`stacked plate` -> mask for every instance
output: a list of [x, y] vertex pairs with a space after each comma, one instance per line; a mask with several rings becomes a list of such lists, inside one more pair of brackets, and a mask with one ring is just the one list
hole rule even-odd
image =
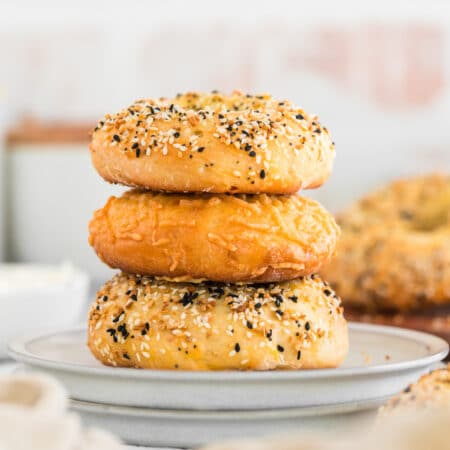
[[290, 430], [300, 431], [316, 429], [339, 430], [371, 419], [377, 407], [444, 358], [448, 352], [448, 344], [438, 337], [418, 332], [374, 325], [350, 324], [350, 354], [342, 368], [336, 369], [299, 371], [247, 372], [199, 372], [142, 370], [104, 367], [95, 360], [86, 347], [86, 329], [77, 329], [17, 340], [10, 345], [10, 354], [28, 370], [45, 372], [57, 378], [66, 386], [72, 399], [72, 408], [80, 414], [88, 425], [95, 425], [111, 430], [129, 444], [160, 446], [189, 447], [220, 439], [254, 436]]

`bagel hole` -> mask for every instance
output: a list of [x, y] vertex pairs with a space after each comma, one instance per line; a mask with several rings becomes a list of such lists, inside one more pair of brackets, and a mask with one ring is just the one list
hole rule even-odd
[[417, 231], [428, 232], [432, 232], [439, 229], [447, 224], [449, 216], [448, 211], [444, 211], [437, 215], [431, 217], [427, 217], [421, 218], [416, 222], [414, 227]]
[[442, 205], [434, 205], [428, 208], [424, 208], [414, 221], [413, 227], [418, 231], [428, 232], [432, 232], [441, 228], [448, 225], [450, 221], [450, 203], [447, 207], [443, 208]]
[[450, 224], [450, 186], [448, 189], [444, 189], [427, 202], [420, 205], [417, 213], [413, 219], [413, 228], [418, 231], [427, 232], [432, 232]]

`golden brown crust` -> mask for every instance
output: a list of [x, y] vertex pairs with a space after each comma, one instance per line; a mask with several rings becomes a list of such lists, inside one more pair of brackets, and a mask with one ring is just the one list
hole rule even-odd
[[188, 93], [172, 99], [140, 100], [116, 114], [106, 116], [95, 129], [90, 147], [93, 164], [101, 176], [110, 182], [157, 191], [187, 192], [291, 194], [301, 189], [318, 187], [326, 180], [331, 172], [334, 155], [334, 147], [326, 128], [319, 124], [316, 117], [307, 114], [287, 101], [280, 102], [267, 95], [251, 96], [234, 91], [229, 97], [218, 93], [206, 94]]
[[243, 370], [298, 369], [334, 367], [342, 362], [348, 351], [347, 327], [339, 300], [328, 286], [317, 275], [279, 284], [257, 285], [245, 285], [170, 283], [132, 275], [121, 274], [116, 276], [99, 291], [89, 313], [88, 344], [95, 357], [106, 365], [154, 369], [218, 370], [234, 369]]
[[184, 279], [190, 281], [201, 279], [226, 282], [264, 282], [287, 280], [317, 272], [333, 254], [339, 232], [333, 217], [316, 202], [296, 195], [292, 196], [244, 195], [239, 196], [202, 194], [195, 195], [181, 194], [165, 194], [137, 191], [129, 191], [119, 198], [112, 197], [103, 209], [96, 212], [90, 224], [90, 242], [101, 259], [112, 267], [120, 269], [128, 273]]
[[400, 394], [392, 398], [380, 411], [380, 416], [385, 417], [399, 412], [404, 413], [405, 411], [442, 408], [450, 409], [450, 364], [446, 367], [434, 371], [421, 377], [418, 382], [411, 385]]
[[321, 273], [335, 288], [346, 304], [368, 310], [393, 310], [404, 311], [427, 308], [435, 305], [450, 304], [450, 177], [442, 175], [431, 175], [422, 177], [400, 180], [362, 199], [353, 207], [338, 219], [342, 229], [342, 237], [338, 244], [337, 256]]

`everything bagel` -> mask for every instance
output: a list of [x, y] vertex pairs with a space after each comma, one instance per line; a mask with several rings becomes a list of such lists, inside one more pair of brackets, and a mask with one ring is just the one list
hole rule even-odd
[[319, 187], [330, 175], [335, 153], [333, 144], [326, 128], [321, 126], [315, 117], [285, 101], [278, 101], [267, 95], [255, 96], [245, 95], [237, 91], [228, 96], [217, 93], [206, 94], [188, 93], [171, 99], [139, 100], [116, 114], [108, 114], [94, 130], [90, 147], [93, 164], [101, 176], [108, 181], [155, 191], [187, 192], [291, 194], [303, 189]]
[[146, 277], [120, 274], [104, 285], [98, 293], [89, 313], [88, 344], [95, 357], [105, 364], [115, 366], [154, 369], [215, 370], [249, 370], [302, 369], [334, 367], [340, 364], [347, 354], [348, 344], [347, 326], [339, 300], [329, 286], [316, 275], [278, 284], [252, 285], [171, 283]]

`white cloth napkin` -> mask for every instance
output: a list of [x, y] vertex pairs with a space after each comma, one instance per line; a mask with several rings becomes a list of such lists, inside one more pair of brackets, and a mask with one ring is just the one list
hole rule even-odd
[[124, 449], [116, 439], [107, 433], [93, 429], [84, 430], [79, 419], [76, 415], [67, 412], [67, 395], [63, 388], [55, 381], [50, 378], [40, 375], [16, 375], [0, 377], [0, 450], [119, 450]]

